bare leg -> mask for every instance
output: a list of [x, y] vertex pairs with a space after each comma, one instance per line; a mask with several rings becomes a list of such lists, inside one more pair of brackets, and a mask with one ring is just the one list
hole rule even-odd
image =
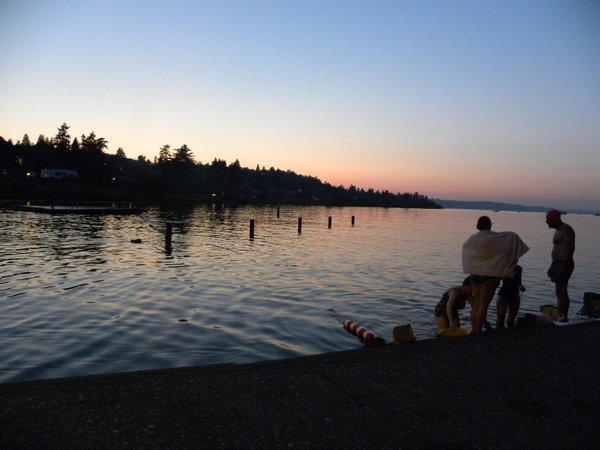
[[479, 297], [476, 302], [477, 304], [477, 308], [473, 317], [472, 315], [473, 320], [472, 327], [473, 325], [472, 331], [475, 335], [481, 333], [483, 326], [486, 321], [488, 307], [492, 300], [496, 289], [500, 282], [500, 278], [490, 278], [481, 285], [480, 286]]
[[[508, 306], [506, 301], [503, 297], [499, 296], [497, 299], [496, 307], [497, 309], [497, 314], [496, 329], [500, 329], [504, 328], [504, 323], [507, 310], [507, 306]], [[509, 317], [509, 323], [510, 321], [510, 315]]]
[[475, 332], [475, 326], [477, 319], [480, 306], [481, 290], [481, 285], [472, 283], [473, 293], [473, 298], [471, 306], [471, 315], [472, 331]]
[[515, 323], [518, 312], [520, 305], [520, 298], [517, 298], [516, 300], [510, 303], [509, 308], [508, 318], [507, 325], [511, 328], [515, 326]]
[[567, 319], [568, 313], [570, 303], [570, 299], [568, 293], [568, 284], [555, 284], [555, 290], [557, 298], [557, 307], [560, 315]]

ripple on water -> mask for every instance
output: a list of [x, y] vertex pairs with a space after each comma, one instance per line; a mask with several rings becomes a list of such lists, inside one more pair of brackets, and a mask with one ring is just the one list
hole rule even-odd
[[[365, 208], [282, 207], [279, 219], [274, 208], [216, 208], [196, 207], [181, 211], [152, 208], [140, 217], [47, 216], [28, 213], [0, 214], [0, 329], [2, 345], [0, 380], [4, 381], [217, 363], [242, 363], [360, 347], [359, 339], [343, 330], [341, 320], [352, 320], [390, 341], [394, 326], [410, 323], [418, 339], [434, 337], [433, 308], [446, 288], [461, 282], [460, 249], [480, 211], [429, 211]], [[545, 273], [551, 242], [541, 214], [494, 213], [494, 227], [517, 231], [532, 250], [522, 258], [526, 290], [521, 312], [536, 312], [540, 304], [551, 303], [554, 293]], [[575, 272], [572, 281], [573, 310], [578, 309], [583, 292], [596, 289], [592, 282], [599, 279], [597, 217], [568, 216], [578, 235]], [[164, 222], [175, 223], [171, 252], [164, 247]], [[249, 219], [256, 219], [255, 240], [248, 240]], [[303, 216], [303, 232], [297, 233], [297, 218]], [[326, 228], [329, 215], [333, 218], [333, 229]], [[468, 323], [468, 311], [462, 312], [463, 323]], [[134, 237], [142, 240], [141, 244], [130, 243]], [[354, 214], [356, 226], [349, 225]], [[492, 303], [490, 317], [496, 313]]]

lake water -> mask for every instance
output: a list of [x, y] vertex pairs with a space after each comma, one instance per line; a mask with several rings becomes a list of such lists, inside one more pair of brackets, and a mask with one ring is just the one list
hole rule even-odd
[[[393, 326], [410, 323], [418, 340], [435, 338], [433, 308], [447, 287], [462, 282], [461, 245], [475, 230], [475, 221], [483, 211], [305, 207], [281, 206], [279, 218], [275, 207], [241, 207], [197, 206], [184, 209], [149, 208], [140, 216], [51, 215], [0, 210], [0, 382], [220, 363], [242, 363], [359, 348], [359, 340], [342, 329], [341, 320], [351, 319], [389, 341]], [[546, 225], [543, 213], [484, 212], [492, 217], [494, 231], [515, 230], [532, 249], [521, 259], [527, 291], [523, 296], [521, 313], [539, 311], [539, 305], [555, 302], [553, 286], [545, 276], [550, 257], [552, 231]], [[577, 231], [576, 267], [570, 286], [572, 315], [579, 310], [585, 291], [600, 291], [600, 217], [569, 214], [564, 219]], [[172, 247], [165, 248], [165, 223], [173, 222]], [[255, 219], [255, 237], [249, 240], [249, 221]], [[462, 314], [463, 324], [468, 327], [468, 307]], [[488, 317], [494, 323], [495, 309], [492, 304]], [[302, 217], [302, 233], [298, 233], [298, 217]]]

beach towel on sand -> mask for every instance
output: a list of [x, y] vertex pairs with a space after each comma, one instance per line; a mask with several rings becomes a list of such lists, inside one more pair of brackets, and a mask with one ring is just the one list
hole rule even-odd
[[527, 252], [529, 248], [520, 238], [515, 232], [495, 232], [485, 230], [472, 235], [463, 243], [462, 254], [462, 263], [464, 272], [470, 274], [498, 277], [512, 277], [514, 269], [517, 263], [519, 258]]

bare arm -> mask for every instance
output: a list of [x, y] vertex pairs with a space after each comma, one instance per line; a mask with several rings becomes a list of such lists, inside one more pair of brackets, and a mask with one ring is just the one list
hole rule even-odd
[[449, 292], [449, 296], [448, 301], [446, 307], [446, 311], [450, 328], [459, 328], [460, 326], [457, 307], [457, 303], [459, 299], [459, 293], [457, 289], [451, 289]]

